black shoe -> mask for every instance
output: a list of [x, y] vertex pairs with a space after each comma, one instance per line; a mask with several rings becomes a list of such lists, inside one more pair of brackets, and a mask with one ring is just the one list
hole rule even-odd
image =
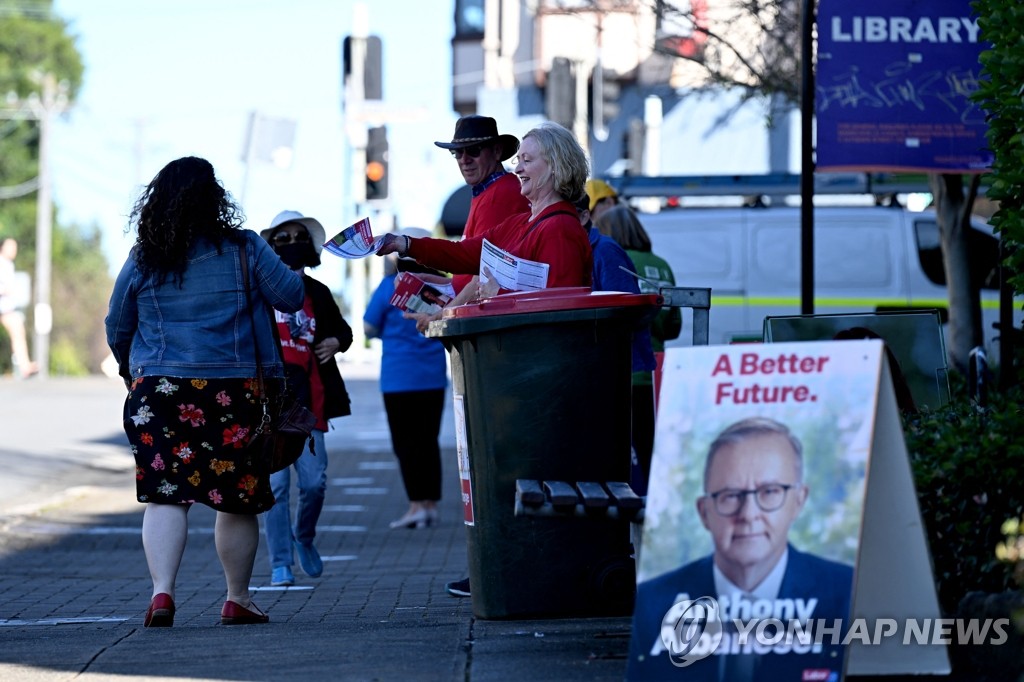
[[469, 577], [462, 580], [450, 582], [446, 583], [446, 589], [449, 594], [456, 597], [471, 597]]

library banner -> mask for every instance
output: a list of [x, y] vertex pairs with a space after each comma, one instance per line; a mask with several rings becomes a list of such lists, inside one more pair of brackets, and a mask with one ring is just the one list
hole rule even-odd
[[980, 73], [979, 54], [989, 46], [982, 41], [977, 20], [965, 0], [862, 0], [852, 3], [841, 0], [822, 0], [819, 7], [818, 28], [819, 39], [815, 102], [817, 126], [817, 170], [826, 171], [983, 172], [989, 168], [994, 157], [987, 147], [985, 113], [969, 97], [977, 90]]

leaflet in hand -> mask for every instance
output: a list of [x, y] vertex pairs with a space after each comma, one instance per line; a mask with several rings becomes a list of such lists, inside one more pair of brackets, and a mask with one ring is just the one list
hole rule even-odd
[[434, 314], [438, 312], [454, 298], [455, 292], [453, 286], [428, 283], [411, 273], [403, 272], [397, 275], [395, 285], [395, 292], [390, 301], [391, 304], [404, 311], [416, 313]]
[[373, 238], [369, 218], [364, 218], [340, 232], [323, 245], [324, 249], [335, 255], [348, 259], [361, 258], [373, 254], [380, 248], [383, 237]]
[[480, 277], [481, 284], [489, 282], [492, 276], [502, 289], [513, 291], [524, 290], [537, 290], [546, 288], [550, 266], [548, 264], [519, 258], [484, 239], [481, 252]]

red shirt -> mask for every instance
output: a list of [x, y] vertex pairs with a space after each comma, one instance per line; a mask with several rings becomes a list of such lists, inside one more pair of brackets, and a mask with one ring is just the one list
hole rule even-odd
[[317, 417], [317, 423], [315, 428], [326, 431], [328, 427], [324, 407], [324, 389], [319, 373], [318, 362], [313, 351], [313, 346], [316, 322], [311, 298], [307, 291], [304, 299], [303, 308], [295, 313], [286, 313], [274, 310], [282, 348], [282, 356], [285, 363], [301, 367], [308, 377], [310, 394], [308, 407]]
[[[549, 264], [548, 287], [590, 286], [592, 273], [592, 252], [587, 233], [580, 224], [575, 207], [566, 200], [547, 207], [534, 219], [527, 213], [515, 214], [485, 234], [488, 241], [518, 257]], [[449, 272], [475, 275], [479, 273], [483, 235], [455, 242], [442, 239], [424, 238], [410, 240], [409, 255], [424, 265]]]
[[[463, 235], [463, 240], [484, 235], [511, 215], [530, 212], [530, 203], [521, 193], [521, 184], [517, 176], [512, 173], [505, 173], [471, 200], [470, 209]], [[455, 273], [451, 282], [458, 294], [470, 281], [474, 275]]]

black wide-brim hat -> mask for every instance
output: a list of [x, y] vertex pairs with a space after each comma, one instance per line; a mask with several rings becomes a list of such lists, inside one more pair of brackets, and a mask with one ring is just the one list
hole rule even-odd
[[511, 135], [498, 133], [496, 121], [490, 117], [475, 115], [470, 115], [458, 119], [455, 126], [455, 132], [451, 142], [435, 142], [436, 146], [446, 149], [460, 149], [476, 145], [497, 141], [501, 143], [502, 147], [500, 162], [509, 159], [517, 152], [519, 145], [519, 140]]

